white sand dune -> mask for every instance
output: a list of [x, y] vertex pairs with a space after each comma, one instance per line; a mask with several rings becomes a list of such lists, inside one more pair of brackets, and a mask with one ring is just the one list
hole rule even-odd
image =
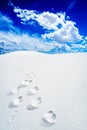
[[[49, 130], [87, 130], [87, 54], [83, 53], [84, 54], [77, 53], [79, 54], [59, 54], [51, 55], [43, 54], [35, 52], [15, 52], [13, 53], [6, 54], [0, 56], [0, 130]], [[47, 120], [45, 120], [47, 113], [50, 114], [47, 118]], [[42, 122], [43, 118], [44, 116], [44, 122]], [[13, 105], [11, 106], [9, 108], [9, 105]], [[47, 123], [48, 124], [43, 124], [43, 123]]]

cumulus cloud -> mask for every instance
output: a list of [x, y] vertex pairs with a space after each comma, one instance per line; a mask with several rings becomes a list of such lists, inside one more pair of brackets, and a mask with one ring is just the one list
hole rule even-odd
[[60, 13], [56, 14], [48, 12], [44, 12], [40, 14], [39, 14], [35, 20], [42, 26], [45, 28], [49, 30], [50, 29], [58, 30], [57, 29], [59, 28], [57, 26], [59, 23], [64, 24], [65, 18], [65, 14]]
[[27, 51], [36, 51], [46, 53], [52, 54], [53, 52], [53, 54], [60, 53], [75, 52], [82, 52], [86, 51], [87, 53], [87, 43], [84, 43], [84, 45], [80, 44], [74, 44], [76, 43], [72, 44], [74, 43], [70, 44], [63, 44], [62, 42], [62, 44], [55, 41], [54, 43], [54, 41], [50, 42], [42, 41], [44, 40], [34, 37], [32, 37], [27, 34], [17, 34], [5, 32], [0, 32], [0, 54], [11, 52], [16, 51], [26, 50]]
[[[27, 12], [27, 11], [28, 10], [24, 11], [25, 15], [25, 22], [26, 20], [26, 11], [28, 15], [27, 19], [28, 21], [31, 19], [35, 20], [44, 28], [45, 28], [50, 31], [49, 32], [42, 35], [42, 38], [35, 36], [31, 36], [31, 33], [29, 36], [29, 33], [25, 32], [20, 32], [16, 26], [14, 26], [14, 22], [8, 17], [1, 14], [0, 21], [1, 22], [5, 24], [2, 24], [2, 30], [0, 25], [0, 54], [6, 53], [8, 52], [24, 50], [31, 51], [35, 51], [48, 53], [52, 54], [53, 53], [58, 53], [75, 52], [81, 52], [86, 51], [87, 53], [87, 37], [86, 37], [83, 39], [78, 32], [78, 28], [75, 27], [75, 22], [70, 21], [65, 18], [65, 13], [58, 13], [56, 14], [48, 12], [44, 12], [40, 14], [32, 10]], [[19, 16], [23, 23], [24, 22], [22, 19], [19, 8], [15, 8], [15, 13], [18, 13], [18, 18]], [[53, 29], [54, 31], [52, 32], [49, 30]], [[9, 28], [7, 29], [6, 29], [6, 25]], [[50, 39], [51, 40], [46, 40], [46, 39]], [[6, 30], [4, 30], [5, 27]], [[52, 24], [53, 22], [53, 26]], [[22, 13], [22, 10], [21, 11]], [[33, 27], [33, 24], [32, 25]], [[9, 31], [6, 31], [7, 30]], [[79, 41], [81, 42], [78, 42]]]
[[28, 21], [32, 19], [32, 20], [36, 18], [37, 16], [37, 15], [36, 11], [32, 10], [21, 9], [18, 7], [14, 7], [14, 11], [17, 15], [17, 17], [19, 17], [21, 19], [22, 23]]
[[48, 42], [43, 41], [43, 40], [36, 37], [32, 37], [28, 35], [30, 34], [17, 34], [10, 32], [12, 33], [8, 32], [2, 32], [1, 30], [0, 35], [0, 54], [1, 54], [14, 51], [18, 51], [22, 50], [33, 51], [44, 52], [48, 52], [49, 50], [53, 48], [54, 44], [52, 43], [48, 44]]
[[43, 28], [50, 29], [58, 29], [57, 26], [59, 23], [63, 24], [65, 20], [65, 13], [58, 13], [56, 14], [48, 12], [39, 13], [33, 10], [20, 9], [19, 7], [14, 7], [14, 11], [17, 15], [17, 17], [19, 17], [21, 19], [22, 23], [26, 21], [32, 20], [36, 20], [42, 27], [43, 25]]
[[69, 21], [66, 21], [66, 22], [60, 30], [57, 30], [51, 33], [45, 34], [44, 33], [43, 38], [46, 38], [51, 39], [57, 41], [61, 43], [75, 43], [81, 40], [82, 40], [82, 36], [80, 36], [80, 33], [79, 35], [78, 31], [79, 33], [78, 28], [75, 27], [73, 22]]
[[[42, 37], [43, 38], [45, 38], [46, 40], [46, 38], [50, 40], [59, 42], [60, 43], [64, 43], [69, 42], [67, 43], [72, 42], [72, 43], [76, 42], [80, 42], [78, 41], [82, 40], [82, 36], [79, 33], [79, 31], [77, 27], [76, 28], [76, 23], [68, 19], [65, 13], [56, 13], [56, 14], [49, 12], [45, 12], [39, 13], [33, 10], [29, 10], [21, 9], [17, 7], [14, 7], [14, 11], [21, 20], [21, 23], [26, 22], [26, 24], [29, 24], [30, 19], [31, 20], [36, 20], [34, 21], [38, 22], [39, 25], [48, 30], [49, 30], [48, 32], [43, 34]], [[53, 32], [49, 31], [52, 30], [53, 30]]]

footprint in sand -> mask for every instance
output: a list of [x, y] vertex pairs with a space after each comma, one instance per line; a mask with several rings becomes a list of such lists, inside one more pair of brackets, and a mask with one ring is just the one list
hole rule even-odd
[[31, 100], [30, 104], [27, 106], [27, 109], [30, 110], [34, 110], [40, 107], [41, 102], [42, 104], [42, 99], [43, 98], [39, 97], [36, 99]]
[[23, 100], [23, 98], [24, 97], [20, 96], [19, 97], [14, 99], [13, 101], [9, 103], [8, 107], [9, 109], [14, 108], [19, 106]]
[[45, 114], [44, 114], [41, 120], [41, 125], [45, 127], [49, 127], [54, 125], [56, 122], [56, 118], [57, 118], [55, 113], [53, 111], [49, 111]]
[[35, 76], [34, 72], [29, 72], [31, 73], [26, 73], [25, 75], [30, 78], [36, 77]]
[[32, 83], [33, 80], [31, 79], [27, 79], [23, 81], [17, 88], [17, 89], [26, 88], [24, 87], [29, 87], [30, 83]]
[[18, 88], [16, 88], [12, 89], [12, 90], [8, 92], [7, 96], [9, 96], [16, 95], [19, 90]]
[[[49, 111], [43, 115], [41, 121], [41, 125], [45, 127], [49, 127], [54, 125], [56, 122], [56, 118], [57, 118], [56, 114], [52, 111]], [[27, 76], [25, 80], [23, 81], [19, 87], [15, 88], [8, 93], [8, 96], [15, 95], [16, 95], [18, 91], [22, 88], [29, 87], [30, 83], [34, 82], [33, 81], [32, 78], [35, 76], [33, 72], [32, 71], [29, 75], [27, 72], [26, 76]], [[39, 97], [36, 99], [31, 100], [29, 104], [26, 109], [32, 111], [30, 110], [35, 110], [39, 108], [42, 102], [42, 99], [43, 98]], [[8, 107], [9, 109], [18, 107], [21, 103], [23, 100], [23, 96], [20, 96], [16, 98], [11, 102], [9, 103]], [[39, 87], [37, 86], [34, 87], [29, 89], [26, 94], [28, 95], [26, 96], [31, 96], [37, 94], [38, 90], [39, 92]], [[14, 111], [12, 114], [12, 115], [8, 121], [10, 123], [12, 123], [14, 120], [17, 114], [17, 111]]]
[[8, 123], [12, 123], [14, 120], [17, 114], [17, 111], [15, 111], [11, 114], [13, 115], [9, 118]]
[[31, 96], [37, 94], [38, 90], [39, 92], [39, 87], [37, 86], [34, 87], [28, 90], [27, 95], [27, 96]]
[[34, 73], [32, 72], [33, 73], [29, 74], [28, 73], [24, 75], [27, 76], [25, 80], [21, 83], [20, 87], [26, 87], [31, 83], [33, 82], [33, 77]]
[[33, 82], [32, 78], [27, 78], [29, 79], [25, 79], [21, 84], [21, 85], [16, 88], [13, 89], [7, 93], [7, 97], [8, 96], [16, 95], [18, 91], [22, 88], [27, 87], [30, 85], [28, 84]]
[[29, 85], [29, 83], [30, 83], [34, 80], [30, 79], [27, 79], [25, 80], [21, 83], [22, 84], [20, 85], [25, 87]]

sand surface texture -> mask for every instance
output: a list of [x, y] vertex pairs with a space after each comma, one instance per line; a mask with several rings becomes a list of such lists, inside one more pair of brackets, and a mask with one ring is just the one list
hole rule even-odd
[[15, 52], [13, 53], [6, 54], [0, 56], [0, 130], [55, 130], [87, 130], [87, 54], [59, 54], [51, 55], [43, 54], [35, 52]]

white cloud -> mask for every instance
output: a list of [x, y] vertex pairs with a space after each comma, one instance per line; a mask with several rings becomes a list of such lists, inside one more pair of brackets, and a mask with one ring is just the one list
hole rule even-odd
[[65, 19], [65, 15], [61, 13], [56, 14], [48, 12], [44, 12], [40, 14], [39, 14], [36, 19], [37, 22], [42, 26], [47, 29], [52, 29], [57, 30], [58, 28], [57, 26], [60, 22], [63, 26]]
[[[40, 14], [36, 20], [37, 20], [39, 24], [48, 29], [54, 29], [54, 32], [50, 32], [46, 34], [46, 33], [43, 35], [41, 35], [45, 38], [46, 38], [56, 41], [60, 43], [61, 41], [61, 43], [70, 42], [77, 42], [81, 40], [82, 38], [82, 37], [79, 33], [78, 28], [75, 27], [75, 22], [68, 20], [65, 19], [65, 15], [64, 13], [52, 14], [54, 13], [44, 12], [41, 14]], [[61, 28], [58, 28], [58, 24], [61, 24]]]
[[[20, 30], [18, 33], [18, 28], [14, 26], [13, 21], [7, 17], [0, 14], [1, 16], [0, 18], [2, 23], [5, 23], [6, 27], [8, 24], [8, 29], [11, 31], [4, 31], [4, 24], [3, 26], [3, 30], [0, 30], [0, 54], [8, 52], [23, 50], [39, 51], [49, 53], [58, 53], [71, 52], [75, 52], [79, 50], [80, 51], [87, 51], [87, 38], [86, 36], [83, 40], [82, 38], [79, 33], [78, 28], [75, 27], [75, 22], [73, 22], [69, 20], [65, 20], [65, 14], [62, 13], [56, 14], [51, 13], [51, 15], [49, 12], [45, 12], [40, 14], [34, 12], [35, 11], [27, 12], [27, 14], [29, 14], [31, 20], [31, 15], [32, 15], [32, 19], [36, 20], [40, 25], [49, 30], [52, 28], [54, 28], [54, 32], [51, 32], [43, 34], [42, 39], [38, 38], [40, 37], [31, 36], [28, 34], [24, 32], [25, 33], [20, 33]], [[61, 23], [62, 24], [61, 28], [56, 27], [58, 26], [57, 23]], [[48, 23], [46, 27], [46, 22], [43, 22], [44, 19], [48, 21]], [[48, 39], [46, 38], [51, 39], [47, 41], [43, 39]], [[79, 41], [81, 42], [77, 44], [75, 43]], [[19, 10], [14, 11], [17, 12], [21, 10]], [[53, 25], [51, 27], [52, 21], [53, 23]], [[53, 18], [53, 22], [51, 19]], [[82, 39], [82, 43], [80, 40]], [[66, 43], [71, 42], [68, 44]], [[39, 19], [42, 18], [41, 20]], [[34, 13], [34, 16], [33, 14]], [[36, 17], [35, 15], [36, 14]]]
[[61, 43], [72, 43], [77, 42], [81, 40], [82, 40], [82, 35], [81, 37], [78, 30], [79, 29], [75, 27], [73, 22], [69, 21], [66, 21], [66, 22], [60, 30], [57, 30], [51, 33], [45, 34], [44, 33], [43, 38], [47, 38]]
[[[28, 21], [28, 25], [29, 24], [29, 20], [32, 20], [30, 19], [37, 21], [41, 27], [42, 26], [44, 28], [48, 29], [49, 31], [49, 33], [45, 33], [41, 36], [46, 39], [47, 37], [50, 40], [56, 41], [60, 43], [73, 42], [71, 43], [78, 42], [81, 40], [82, 40], [82, 36], [79, 34], [79, 30], [78, 29], [75, 25], [76, 23], [65, 18], [68, 17], [64, 14], [66, 13], [56, 13], [56, 14], [48, 12], [39, 13], [32, 10], [28, 10], [22, 9], [15, 7], [14, 10], [15, 13], [17, 13], [17, 17], [21, 17], [20, 18], [22, 22], [21, 23]], [[55, 31], [51, 32], [50, 30], [52, 29]], [[61, 25], [61, 27], [58, 26]]]
[[57, 26], [59, 23], [64, 24], [65, 20], [65, 13], [58, 13], [56, 14], [48, 12], [39, 13], [33, 10], [20, 9], [19, 7], [14, 7], [14, 11], [17, 15], [17, 17], [19, 17], [21, 19], [22, 23], [26, 21], [28, 21], [32, 19], [32, 20], [36, 20], [40, 25], [47, 29], [58, 29]]
[[10, 51], [24, 50], [39, 51], [46, 52], [44, 51], [49, 51], [53, 46], [53, 44], [50, 44], [38, 38], [29, 36], [28, 34], [17, 34], [10, 32], [12, 33], [8, 32], [0, 32], [0, 48], [4, 48], [2, 49]]
[[18, 7], [14, 7], [14, 12], [17, 13], [17, 17], [21, 18], [22, 23], [23, 22], [28, 21], [31, 19], [35, 19], [37, 17], [36, 14], [37, 16], [36, 11], [32, 10], [21, 9]]
[[87, 36], [85, 38], [87, 41]]
[[32, 51], [37, 51], [49, 53], [59, 53], [72, 52], [76, 52], [81, 51], [79, 52], [87, 51], [87, 43], [83, 44], [85, 45], [79, 44], [73, 44], [73, 43], [69, 45], [70, 44], [63, 44], [56, 42], [52, 41], [54, 42], [48, 42], [44, 41], [41, 39], [34, 37], [32, 37], [27, 34], [16, 34], [8, 32], [0, 32], [0, 49], [3, 49], [1, 50], [0, 50], [0, 54], [4, 52], [5, 53], [15, 51], [25, 50]]

